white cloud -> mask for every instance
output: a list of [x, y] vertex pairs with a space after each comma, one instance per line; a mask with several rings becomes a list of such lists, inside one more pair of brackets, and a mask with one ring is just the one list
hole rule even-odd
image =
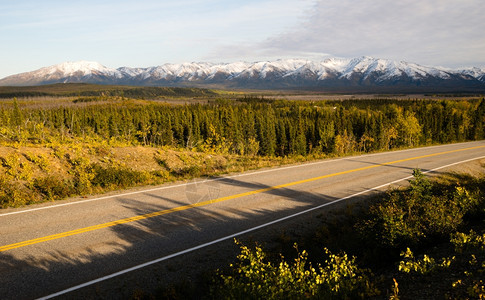
[[330, 53], [335, 56], [348, 57], [367, 55], [378, 57], [418, 62], [423, 64], [444, 65], [452, 67], [476, 64], [485, 64], [485, 23], [483, 19], [485, 12], [485, 2], [481, 0], [403, 0], [399, 1], [377, 0], [317, 0], [305, 20], [292, 30], [271, 37], [252, 46], [246, 53], [251, 56], [280, 55], [306, 56], [310, 53]]
[[482, 19], [485, 14], [485, 2], [481, 0], [403, 0], [399, 1], [379, 0], [198, 0], [163, 1], [155, 0], [89, 0], [81, 1], [47, 0], [43, 1], [23, 0], [0, 3], [0, 55], [0, 77], [68, 60], [95, 60], [111, 67], [128, 66], [149, 66], [168, 62], [199, 61], [207, 60], [221, 62], [240, 60], [252, 61], [282, 58], [299, 58], [322, 59], [326, 56], [351, 57], [366, 55], [449, 67], [485, 65], [485, 23]]

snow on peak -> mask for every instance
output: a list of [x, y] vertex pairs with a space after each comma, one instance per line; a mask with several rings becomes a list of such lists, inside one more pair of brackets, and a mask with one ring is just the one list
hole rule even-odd
[[349, 80], [353, 82], [359, 82], [366, 79], [375, 82], [395, 81], [404, 78], [409, 78], [413, 81], [421, 81], [429, 77], [442, 80], [459, 77], [465, 80], [478, 80], [485, 83], [485, 68], [471, 68], [460, 70], [454, 70], [438, 67], [430, 67], [402, 61], [396, 61], [363, 56], [355, 58], [327, 58], [321, 61], [314, 61], [303, 59], [283, 59], [272, 61], [220, 63], [198, 62], [171, 64], [142, 68], [121, 67], [117, 69], [108, 68], [97, 62], [88, 61], [66, 62], [41, 69], [31, 72], [14, 75], [1, 80], [0, 84], [23, 82], [33, 83], [52, 82], [98, 82], [102, 79], [102, 82], [145, 84], [154, 84], [172, 82], [176, 83], [194, 81], [204, 82], [241, 80], [245, 82], [249, 80], [268, 80], [275, 83], [280, 77], [286, 80], [294, 79], [298, 82], [311, 80], [322, 81], [327, 79], [338, 80]]
[[[372, 75], [376, 81], [383, 81], [404, 76], [417, 80], [430, 76], [447, 79], [453, 72], [444, 68], [427, 67], [412, 63], [375, 58], [368, 56], [364, 56], [356, 58], [328, 58], [322, 61], [313, 61], [302, 59], [283, 59], [272, 61], [220, 63], [205, 63], [201, 62], [195, 63], [167, 64], [149, 68], [119, 68], [118, 71], [130, 76], [136, 76], [146, 79], [158, 80], [160, 79], [211, 80], [222, 74], [226, 79], [231, 80], [239, 78], [251, 78], [255, 77], [264, 79], [271, 75], [284, 77], [311, 76], [319, 80], [324, 80], [329, 77], [344, 79], [349, 79], [353, 76], [358, 76], [366, 79]], [[478, 78], [474, 75], [484, 74], [483, 69], [473, 68], [475, 69], [464, 70], [460, 72]]]
[[122, 78], [122, 73], [115, 69], [108, 68], [98, 62], [88, 61], [80, 60], [82, 61], [70, 62], [66, 62], [48, 67], [43, 68], [38, 70], [38, 75], [45, 76], [52, 78], [59, 77], [71, 77], [82, 76], [80, 77], [95, 75], [110, 76], [118, 78]]
[[60, 72], [67, 76], [73, 75], [76, 73], [81, 73], [84, 75], [89, 75], [93, 73], [93, 71], [97, 71], [104, 72], [110, 70], [99, 63], [87, 61], [79, 61], [75, 62], [66, 62], [48, 67], [38, 70], [48, 74], [52, 74]]
[[473, 68], [468, 68], [461, 70], [461, 73], [465, 75], [468, 75], [473, 77], [478, 78], [485, 76], [485, 67], [480, 68], [478, 67], [471, 67]]

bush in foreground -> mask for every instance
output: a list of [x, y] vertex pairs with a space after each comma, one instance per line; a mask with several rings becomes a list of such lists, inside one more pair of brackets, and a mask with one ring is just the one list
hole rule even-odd
[[298, 252], [298, 257], [290, 264], [282, 256], [280, 264], [275, 264], [270, 261], [262, 248], [257, 246], [253, 250], [240, 244], [241, 252], [237, 257], [239, 261], [236, 265], [231, 265], [231, 275], [220, 275], [221, 282], [215, 285], [217, 289], [213, 288], [212, 293], [214, 298], [237, 299], [305, 299], [309, 298], [332, 299], [365, 298], [376, 294], [377, 290], [373, 286], [370, 279], [370, 271], [358, 268], [354, 257], [350, 258], [344, 253], [337, 255], [331, 253], [328, 249], [324, 248], [324, 253], [326, 257], [324, 264], [314, 268], [308, 260], [308, 255], [306, 251]]
[[464, 216], [476, 209], [479, 203], [478, 194], [468, 192], [464, 187], [456, 186], [453, 192], [437, 191], [438, 186], [432, 184], [423, 174], [420, 170], [413, 170], [414, 179], [410, 181], [410, 188], [406, 190], [392, 190], [383, 201], [373, 206], [370, 211], [370, 217], [364, 221], [363, 230], [367, 235], [371, 235], [386, 247], [401, 249], [418, 244], [426, 240], [431, 241], [435, 239], [446, 239], [451, 233], [456, 231], [464, 221]]

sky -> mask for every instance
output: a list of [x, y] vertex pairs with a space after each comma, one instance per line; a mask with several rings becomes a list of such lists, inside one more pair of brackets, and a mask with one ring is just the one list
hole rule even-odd
[[293, 58], [320, 60], [330, 57], [350, 58], [364, 56], [411, 62], [426, 65], [452, 68], [485, 67], [485, 1], [481, 0], [276, 0], [179, 0], [175, 1], [155, 0], [79, 0], [75, 1], [57, 0], [0, 0], [0, 78], [64, 62], [81, 60], [96, 61], [108, 67], [117, 68], [122, 66], [137, 67], [159, 66], [165, 63], [259, 61]]

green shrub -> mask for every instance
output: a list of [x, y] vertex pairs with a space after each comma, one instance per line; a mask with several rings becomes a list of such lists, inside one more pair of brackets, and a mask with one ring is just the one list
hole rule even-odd
[[13, 207], [18, 207], [39, 202], [41, 200], [39, 196], [30, 189], [24, 185], [17, 181], [8, 181], [4, 179], [0, 178], [0, 208]]
[[69, 172], [73, 175], [73, 179], [76, 193], [82, 195], [91, 193], [92, 189], [92, 182], [95, 176], [95, 173], [93, 169], [93, 165], [88, 158], [81, 154], [73, 155], [67, 153], [66, 157], [71, 165], [71, 168]]
[[33, 163], [41, 169], [42, 171], [49, 172], [50, 168], [50, 163], [48, 159], [45, 156], [41, 155], [37, 155], [30, 153], [25, 153], [24, 155], [26, 159]]
[[103, 188], [120, 187], [124, 188], [136, 185], [137, 184], [143, 183], [148, 181], [148, 175], [144, 172], [137, 171], [126, 168], [112, 166], [105, 168], [99, 165], [95, 164], [93, 166], [94, 176], [92, 180], [92, 185], [103, 187]]
[[461, 277], [452, 284], [455, 289], [460, 288], [466, 292], [471, 299], [485, 299], [485, 282], [483, 279], [483, 274], [485, 274], [485, 234], [478, 234], [471, 229], [468, 234], [459, 232], [452, 234], [450, 241], [455, 247], [455, 251], [460, 254], [469, 258], [468, 265]]
[[222, 287], [217, 282], [211, 293], [215, 298], [236, 299], [297, 299], [310, 298], [335, 299], [364, 298], [376, 294], [377, 290], [371, 284], [366, 270], [359, 269], [355, 262], [355, 258], [350, 258], [344, 253], [340, 255], [334, 255], [329, 250], [324, 249], [327, 259], [322, 267], [314, 268], [308, 261], [308, 255], [306, 251], [299, 253], [297, 258], [290, 264], [283, 260], [277, 265], [268, 260], [262, 248], [258, 247], [252, 250], [245, 246], [241, 245], [241, 252], [238, 256], [239, 264], [230, 266], [232, 270], [232, 275], [221, 275]]
[[422, 259], [416, 259], [412, 251], [408, 247], [407, 250], [401, 253], [401, 257], [405, 260], [399, 262], [399, 271], [406, 273], [415, 273], [423, 275], [442, 269], [450, 267], [451, 262], [455, 260], [455, 257], [449, 258], [443, 258], [441, 263], [437, 263], [435, 259], [425, 254], [424, 254]]
[[397, 248], [402, 248], [409, 245], [415, 245], [427, 238], [435, 237], [444, 238], [456, 230], [463, 223], [465, 214], [476, 208], [479, 202], [476, 196], [471, 194], [464, 187], [457, 187], [454, 193], [445, 192], [441, 194], [436, 193], [434, 185], [418, 170], [413, 170], [414, 179], [410, 181], [410, 187], [405, 190], [392, 190], [382, 202], [375, 205], [370, 209], [370, 218], [361, 225], [367, 231], [374, 235], [375, 240], [379, 241], [381, 244]]
[[462, 232], [457, 232], [451, 235], [451, 242], [455, 247], [455, 251], [462, 253], [465, 250], [478, 250], [485, 251], [485, 234], [481, 235], [477, 234], [474, 230], [470, 230], [469, 234], [461, 233]]
[[0, 158], [1, 163], [2, 161], [2, 165], [6, 170], [6, 174], [10, 176], [16, 180], [30, 180], [33, 174], [33, 171], [29, 163], [22, 163], [21, 157], [17, 152], [13, 152], [8, 154], [5, 158]]
[[183, 176], [196, 177], [201, 175], [201, 171], [199, 165], [189, 165], [184, 167], [177, 172], [178, 175]]
[[476, 282], [473, 285], [468, 288], [468, 294], [469, 296], [475, 298], [473, 299], [478, 299], [482, 300], [485, 299], [485, 280], [480, 280]]
[[457, 205], [463, 213], [474, 212], [476, 211], [479, 206], [481, 201], [480, 200], [479, 192], [471, 193], [466, 189], [464, 187], [458, 186], [455, 189], [453, 196], [453, 200], [455, 201]]
[[160, 183], [166, 182], [171, 180], [171, 177], [170, 172], [169, 172], [166, 170], [158, 170], [156, 171], [152, 171], [151, 174], [157, 179], [156, 182], [162, 182]]
[[63, 179], [56, 176], [51, 175], [46, 177], [36, 178], [33, 183], [34, 188], [39, 192], [45, 196], [46, 200], [55, 200], [67, 198], [75, 193], [74, 186], [72, 181], [68, 179]]

